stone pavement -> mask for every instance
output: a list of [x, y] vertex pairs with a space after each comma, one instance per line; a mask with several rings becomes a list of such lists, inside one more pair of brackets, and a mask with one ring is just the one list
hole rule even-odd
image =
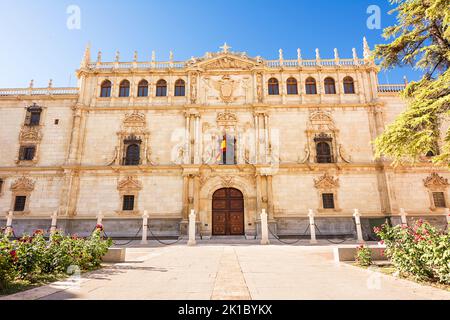
[[148, 247], [132, 247], [127, 249], [127, 262], [107, 265], [102, 269], [83, 275], [76, 281], [63, 281], [6, 297], [0, 299], [178, 299], [353, 299], [450, 299], [450, 292], [400, 279], [333, 261], [333, 246], [320, 245], [316, 246], [284, 246], [278, 245], [260, 246], [253, 242], [249, 244], [216, 244], [208, 245], [202, 240], [198, 246], [188, 247], [183, 243], [170, 246]]

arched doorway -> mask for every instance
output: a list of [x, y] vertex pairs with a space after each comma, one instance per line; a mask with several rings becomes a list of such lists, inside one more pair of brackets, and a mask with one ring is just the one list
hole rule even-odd
[[212, 235], [244, 235], [244, 201], [242, 192], [233, 188], [223, 188], [218, 190], [213, 194], [212, 201]]

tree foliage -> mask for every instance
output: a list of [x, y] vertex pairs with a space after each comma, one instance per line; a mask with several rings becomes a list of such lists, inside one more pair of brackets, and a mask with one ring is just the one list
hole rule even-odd
[[385, 156], [391, 158], [395, 164], [406, 162], [412, 162], [429, 151], [438, 156], [433, 158], [433, 162], [440, 164], [450, 164], [450, 129], [446, 129], [444, 135], [440, 135], [443, 127], [448, 127], [448, 117], [450, 113], [450, 7], [448, 0], [390, 0], [392, 5], [398, 5], [389, 13], [397, 13], [397, 23], [385, 29], [383, 35], [386, 39], [392, 39], [391, 43], [375, 46], [375, 57], [381, 60], [381, 67], [388, 69], [400, 66], [409, 65], [424, 71], [423, 77], [418, 81], [409, 83], [401, 95], [408, 103], [408, 107], [375, 141], [376, 153], [377, 157]]

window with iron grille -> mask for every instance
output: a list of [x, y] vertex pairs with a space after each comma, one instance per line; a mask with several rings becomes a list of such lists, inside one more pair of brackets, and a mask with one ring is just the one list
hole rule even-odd
[[163, 96], [167, 96], [167, 82], [164, 80], [162, 79], [158, 81], [156, 85], [156, 96], [160, 97]]
[[19, 160], [22, 160], [29, 161], [34, 159], [36, 147], [34, 146], [21, 146], [19, 152]]
[[123, 211], [130, 211], [134, 210], [134, 195], [124, 195], [123, 198]]
[[268, 94], [271, 95], [279, 95], [279, 84], [277, 79], [273, 78], [270, 78], [268, 82]]
[[440, 208], [445, 208], [446, 206], [445, 198], [444, 193], [445, 192], [433, 192], [433, 199], [435, 207]]
[[25, 125], [30, 126], [39, 126], [40, 122], [40, 121], [42, 110], [43, 109], [34, 103], [33, 105], [28, 108], [26, 114]]
[[101, 88], [100, 97], [110, 97], [111, 95], [111, 91], [112, 83], [108, 80], [106, 80], [101, 84]]
[[23, 211], [25, 210], [26, 196], [16, 196], [15, 199], [14, 207], [14, 211]]
[[145, 80], [141, 80], [138, 85], [138, 97], [147, 97], [148, 95], [148, 82]]
[[184, 80], [180, 79], [175, 82], [175, 96], [185, 96], [185, 84]]
[[335, 208], [334, 199], [334, 194], [332, 193], [323, 193], [322, 196], [323, 204], [323, 208], [326, 209], [333, 209]]

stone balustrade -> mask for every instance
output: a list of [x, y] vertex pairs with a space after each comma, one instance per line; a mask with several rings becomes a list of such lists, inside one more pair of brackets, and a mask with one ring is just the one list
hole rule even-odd
[[69, 88], [10, 88], [0, 89], [0, 96], [10, 96], [31, 95], [78, 95], [79, 89], [75, 87]]
[[378, 92], [383, 93], [396, 93], [401, 91], [405, 89], [406, 85], [404, 84], [380, 84], [382, 85], [378, 85]]

